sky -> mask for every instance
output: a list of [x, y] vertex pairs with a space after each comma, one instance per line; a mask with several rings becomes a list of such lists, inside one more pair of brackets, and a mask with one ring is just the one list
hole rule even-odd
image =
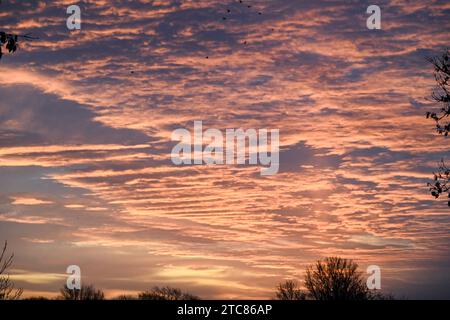
[[[17, 286], [24, 288], [24, 296], [37, 295], [54, 296], [66, 281], [68, 265], [80, 265], [83, 283], [103, 289], [109, 298], [122, 293], [133, 294], [160, 284], [178, 287], [207, 299], [272, 298], [277, 284], [286, 279], [302, 280], [306, 266], [329, 255], [354, 259], [364, 273], [368, 265], [380, 266], [382, 290], [406, 298], [450, 298], [450, 212], [445, 199], [432, 199], [426, 187], [439, 160], [449, 156], [449, 140], [435, 133], [433, 121], [425, 119], [425, 113], [437, 106], [428, 98], [434, 86], [433, 68], [426, 59], [441, 53], [449, 44], [450, 3], [446, 1], [346, 1], [249, 0], [239, 1], [182, 0], [164, 1], [80, 1], [81, 30], [68, 30], [66, 9], [73, 1], [20, 1], [1, 1], [0, 30], [37, 36], [39, 40], [24, 42], [14, 55], [5, 54], [0, 63], [0, 241], [8, 240], [8, 249], [16, 254], [10, 276]], [[172, 131], [179, 128], [192, 129], [194, 121], [203, 121], [203, 128], [280, 129], [280, 171], [274, 176], [261, 176], [257, 165], [204, 165], [176, 166], [171, 162]], [[381, 7], [381, 30], [368, 30], [366, 8], [373, 3]]]

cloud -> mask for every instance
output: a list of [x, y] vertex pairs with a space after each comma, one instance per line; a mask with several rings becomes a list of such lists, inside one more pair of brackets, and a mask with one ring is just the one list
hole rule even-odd
[[53, 203], [51, 201], [41, 200], [42, 199], [28, 198], [16, 197], [12, 199], [15, 200], [11, 203], [14, 205], [36, 205], [49, 204]]
[[[146, 290], [156, 284], [179, 284], [207, 298], [266, 298], [272, 296], [273, 287], [283, 278], [301, 278], [305, 265], [331, 254], [357, 259], [360, 264], [380, 264], [387, 289], [414, 298], [422, 294], [448, 297], [449, 291], [438, 284], [447, 277], [450, 218], [444, 202], [431, 200], [425, 188], [438, 159], [448, 155], [443, 138], [433, 134], [433, 123], [424, 120], [424, 111], [434, 107], [423, 98], [429, 95], [435, 79], [426, 58], [448, 46], [448, 34], [441, 29], [449, 19], [449, 6], [439, 1], [382, 2], [382, 31], [368, 31], [365, 26], [367, 4], [363, 2], [255, 1], [251, 10], [236, 2], [227, 4], [210, 1], [92, 1], [82, 4], [83, 30], [71, 33], [65, 28], [65, 1], [12, 1], [2, 4], [2, 27], [23, 34], [31, 31], [41, 39], [23, 44], [17, 53], [3, 56], [0, 78], [0, 234], [9, 240], [16, 255], [17, 281], [31, 292], [56, 292], [63, 282], [53, 276], [63, 274], [68, 264], [79, 264], [86, 279], [109, 292]], [[281, 158], [279, 175], [261, 178], [257, 166], [174, 166], [170, 159], [172, 129], [190, 128], [195, 120], [202, 120], [206, 128], [280, 128]], [[430, 276], [431, 265], [423, 265], [423, 260], [435, 264], [436, 273]], [[227, 20], [223, 20], [227, 8], [232, 8]]]

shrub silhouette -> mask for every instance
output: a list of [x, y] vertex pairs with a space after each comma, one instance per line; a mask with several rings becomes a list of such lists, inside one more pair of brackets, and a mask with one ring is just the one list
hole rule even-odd
[[60, 295], [58, 298], [62, 300], [103, 300], [105, 299], [103, 291], [97, 289], [92, 285], [82, 285], [80, 289], [70, 289], [65, 285], [60, 291]]
[[177, 288], [173, 288], [168, 286], [164, 287], [158, 287], [156, 286], [149, 291], [145, 291], [138, 294], [138, 299], [143, 300], [200, 300], [200, 298], [196, 296], [189, 293], [183, 292]]
[[296, 282], [292, 280], [288, 280], [283, 283], [280, 283], [277, 288], [276, 297], [274, 297], [278, 300], [306, 300], [307, 295], [306, 294], [306, 293], [301, 290]]
[[137, 300], [138, 298], [137, 296], [133, 295], [126, 294], [122, 294], [116, 297], [112, 299], [114, 300]]
[[50, 300], [49, 298], [42, 296], [32, 296], [25, 298], [22, 300], [37, 301], [41, 301]]

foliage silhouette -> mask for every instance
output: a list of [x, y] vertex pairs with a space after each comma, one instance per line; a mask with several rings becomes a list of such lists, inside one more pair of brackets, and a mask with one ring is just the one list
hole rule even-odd
[[444, 136], [448, 136], [450, 129], [450, 122], [442, 123], [442, 121], [450, 116], [450, 89], [449, 85], [450, 77], [450, 51], [446, 50], [441, 56], [435, 57], [428, 59], [434, 68], [434, 75], [436, 82], [436, 87], [433, 91], [431, 96], [434, 101], [441, 105], [441, 106], [438, 112], [427, 112], [426, 117], [433, 119], [436, 123], [436, 131]]
[[138, 299], [143, 300], [200, 300], [200, 298], [196, 296], [189, 293], [183, 292], [177, 288], [173, 288], [168, 286], [164, 287], [157, 287], [157, 286], [149, 291], [145, 291], [138, 294]]
[[112, 299], [114, 300], [137, 300], [138, 298], [137, 296], [133, 295], [126, 294], [122, 294], [116, 297]]
[[295, 281], [289, 280], [279, 284], [275, 295], [275, 299], [280, 300], [394, 300], [394, 296], [380, 292], [379, 290], [372, 290], [368, 289], [362, 274], [358, 269], [358, 265], [351, 260], [338, 257], [329, 257], [322, 260], [319, 260], [314, 264], [307, 267], [304, 283], [306, 291], [303, 291]]
[[[450, 130], [450, 122], [444, 123], [444, 120], [448, 119], [450, 115], [450, 89], [449, 85], [450, 77], [450, 51], [446, 50], [441, 56], [435, 57], [428, 59], [434, 68], [434, 75], [436, 82], [436, 87], [433, 91], [431, 96], [433, 101], [439, 104], [440, 108], [438, 112], [427, 112], [426, 117], [435, 121], [436, 127], [438, 134], [448, 137]], [[434, 177], [434, 183], [428, 183], [430, 192], [433, 197], [437, 198], [446, 193], [449, 199], [448, 204], [450, 208], [450, 171], [442, 158], [437, 171], [433, 173]]]
[[[19, 40], [30, 40], [28, 41], [39, 39], [29, 34], [22, 35], [9, 33], [2, 31], [0, 31], [0, 61], [3, 55], [3, 46], [9, 53], [13, 53], [16, 52], [19, 47]], [[1, 5], [1, 0], [0, 3]]]
[[299, 286], [296, 281], [290, 280], [288, 280], [283, 283], [281, 283], [278, 285], [275, 298], [278, 300], [306, 300], [306, 296], [307, 297], [306, 293], [301, 290]]
[[103, 300], [105, 299], [103, 291], [97, 289], [92, 285], [82, 285], [80, 289], [70, 289], [65, 285], [60, 291], [60, 295], [57, 299], [66, 300]]
[[317, 261], [315, 265], [312, 265], [307, 268], [305, 278], [305, 285], [311, 297], [316, 300], [370, 300], [371, 296], [370, 292], [361, 274], [358, 270], [358, 265], [351, 260], [345, 259], [338, 257], [331, 257]]
[[43, 301], [50, 300], [49, 298], [42, 296], [29, 296], [31, 297], [23, 298], [23, 300], [34, 301]]
[[7, 269], [13, 264], [14, 254], [6, 255], [7, 246], [7, 242], [5, 241], [3, 248], [0, 254], [0, 300], [14, 300], [19, 299], [23, 291], [22, 289], [15, 289], [14, 284], [10, 281], [9, 274], [6, 274]]

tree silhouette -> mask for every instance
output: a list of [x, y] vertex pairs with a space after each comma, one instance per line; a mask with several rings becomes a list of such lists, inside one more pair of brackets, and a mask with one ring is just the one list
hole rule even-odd
[[122, 294], [116, 297], [112, 299], [114, 300], [137, 300], [138, 298], [137, 296], [128, 294]]
[[[20, 35], [18, 34], [8, 33], [4, 31], [0, 31], [0, 61], [3, 55], [3, 46], [9, 53], [13, 53], [16, 52], [19, 47], [19, 41], [22, 40], [35, 40], [39, 38], [34, 37], [30, 34]], [[1, 5], [1, 0], [0, 3]]]
[[2, 48], [6, 43], [6, 46], [5, 46], [9, 53], [13, 53], [18, 49], [19, 43], [18, 41], [20, 36], [12, 34], [8, 34], [2, 31], [0, 33], [0, 59], [1, 59], [3, 55]]
[[307, 267], [304, 282], [306, 290], [304, 292], [295, 281], [289, 280], [279, 284], [275, 295], [275, 299], [280, 300], [394, 300], [394, 295], [382, 293], [378, 290], [369, 290], [361, 272], [358, 271], [358, 265], [351, 260], [338, 257], [330, 257], [318, 261], [314, 264]]
[[[433, 172], [434, 178], [434, 182], [432, 183], [428, 183], [429, 188], [432, 196], [438, 199], [441, 194], [448, 193], [448, 197], [450, 198], [450, 188], [449, 184], [450, 180], [450, 170], [446, 165], [443, 159], [442, 159], [439, 165], [437, 172]], [[450, 207], [450, 199], [448, 202], [448, 206]]]
[[28, 297], [21, 300], [36, 301], [44, 301], [49, 300], [49, 298], [42, 296], [32, 296]]
[[370, 292], [361, 274], [358, 270], [358, 265], [351, 260], [335, 257], [331, 257], [317, 261], [315, 265], [312, 265], [307, 268], [305, 278], [305, 285], [312, 298], [316, 300], [367, 300], [371, 299]]
[[6, 274], [7, 269], [13, 264], [14, 253], [9, 256], [6, 255], [7, 244], [6, 240], [0, 255], [0, 300], [14, 300], [19, 299], [23, 291], [22, 289], [14, 289], [14, 284], [10, 281], [9, 274]]
[[82, 285], [80, 289], [69, 289], [66, 284], [60, 291], [60, 295], [61, 294], [58, 298], [64, 300], [103, 300], [105, 299], [103, 291], [101, 290], [96, 289], [93, 285]]
[[[434, 120], [436, 125], [436, 130], [438, 134], [448, 137], [450, 130], [450, 122], [443, 122], [450, 117], [450, 89], [449, 85], [450, 77], [450, 51], [446, 50], [441, 56], [430, 58], [429, 60], [432, 64], [434, 68], [434, 76], [437, 84], [431, 95], [433, 101], [435, 101], [440, 107], [437, 112], [427, 112], [426, 117]], [[443, 194], [447, 194], [449, 198], [450, 198], [450, 171], [442, 158], [437, 171], [433, 173], [434, 175], [434, 183], [427, 183], [432, 196], [438, 198]], [[450, 199], [449, 199], [448, 205], [450, 208]]]
[[164, 287], [158, 287], [156, 286], [149, 291], [145, 291], [138, 294], [138, 299], [143, 300], [200, 300], [200, 298], [196, 296], [189, 293], [183, 292], [177, 288], [173, 288], [168, 286]]
[[278, 300], [306, 300], [307, 295], [301, 290], [296, 282], [292, 280], [288, 280], [283, 283], [281, 283], [278, 285], [275, 298]]
[[450, 51], [446, 50], [441, 56], [435, 57], [428, 59], [433, 65], [434, 69], [434, 76], [437, 84], [431, 95], [432, 99], [440, 105], [440, 108], [438, 112], [427, 112], [427, 118], [433, 119], [436, 123], [436, 131], [444, 136], [448, 136], [450, 129], [450, 122], [444, 123], [442, 121], [450, 116], [450, 89], [449, 85], [450, 75]]

